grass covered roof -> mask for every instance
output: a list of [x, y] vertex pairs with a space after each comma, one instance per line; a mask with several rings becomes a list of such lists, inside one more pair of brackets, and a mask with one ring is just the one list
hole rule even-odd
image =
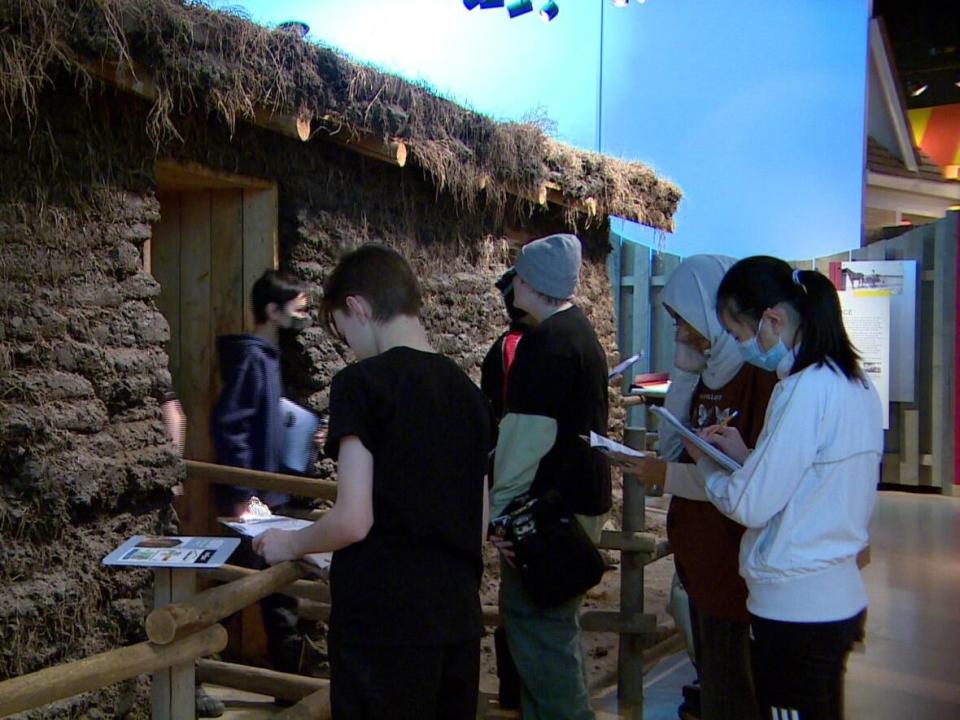
[[482, 194], [502, 201], [508, 192], [535, 199], [547, 187], [554, 198], [573, 208], [590, 207], [598, 219], [614, 214], [668, 232], [682, 192], [643, 165], [573, 148], [549, 139], [537, 124], [498, 122], [434, 94], [428, 88], [352, 61], [336, 51], [301, 39], [296, 33], [265, 28], [236, 15], [177, 0], [0, 0], [0, 104], [11, 118], [19, 105], [35, 115], [36, 99], [57, 71], [73, 71], [82, 89], [92, 88], [91, 65], [110, 63], [139, 78], [147, 74], [154, 89], [148, 134], [158, 146], [178, 136], [177, 118], [195, 111], [216, 114], [232, 129], [238, 121], [252, 121], [265, 111], [316, 120], [327, 132], [334, 123], [338, 132], [376, 138], [386, 143], [400, 141], [408, 148], [410, 160], [430, 174], [438, 189], [449, 191], [464, 205], [473, 205]]

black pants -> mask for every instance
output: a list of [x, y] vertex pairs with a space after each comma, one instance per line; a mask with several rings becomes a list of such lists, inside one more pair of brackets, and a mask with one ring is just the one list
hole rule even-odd
[[751, 657], [760, 716], [765, 720], [842, 720], [844, 713], [844, 679], [846, 659], [854, 643], [863, 638], [866, 610], [853, 617], [842, 621], [818, 623], [781, 622], [753, 616], [751, 624]]
[[331, 636], [328, 647], [331, 675], [331, 706], [333, 720], [358, 720], [366, 718], [381, 720], [475, 720], [478, 700], [480, 639], [444, 645], [389, 647], [375, 647], [344, 644]]
[[[298, 628], [297, 599], [286, 595], [276, 593], [267, 596], [260, 600], [259, 604], [267, 641], [267, 648], [270, 661], [275, 670], [288, 673], [299, 673], [303, 640]], [[242, 537], [240, 545], [231, 557], [230, 562], [241, 567], [260, 570], [268, 567], [263, 558], [254, 552], [250, 538]]]

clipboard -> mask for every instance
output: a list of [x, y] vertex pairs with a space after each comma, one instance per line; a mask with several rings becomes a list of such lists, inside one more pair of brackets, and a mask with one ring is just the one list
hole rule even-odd
[[732, 472], [741, 469], [742, 465], [728, 456], [716, 447], [705, 441], [686, 427], [667, 409], [659, 406], [651, 406], [647, 408], [661, 420], [669, 424], [682, 436], [695, 445], [714, 461], [726, 470]]

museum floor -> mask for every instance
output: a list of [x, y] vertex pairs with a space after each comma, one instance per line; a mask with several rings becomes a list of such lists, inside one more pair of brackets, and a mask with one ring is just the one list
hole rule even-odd
[[[960, 675], [956, 671], [957, 650], [960, 646], [960, 498], [883, 491], [879, 498], [871, 533], [871, 562], [864, 571], [871, 601], [865, 646], [850, 658], [847, 680], [847, 719], [852, 720], [944, 720], [960, 717]], [[645, 683], [644, 720], [674, 720], [681, 687], [692, 678], [693, 670], [684, 653], [667, 657], [649, 673]], [[598, 720], [623, 717], [618, 711], [615, 687], [600, 692], [595, 699]], [[239, 702], [224, 715], [234, 719], [270, 716], [254, 703]], [[513, 717], [517, 715], [491, 711], [486, 717]]]

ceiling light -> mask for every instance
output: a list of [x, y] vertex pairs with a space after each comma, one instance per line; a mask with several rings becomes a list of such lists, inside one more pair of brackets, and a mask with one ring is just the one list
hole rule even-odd
[[552, 21], [557, 15], [559, 11], [559, 7], [555, 0], [548, 0], [541, 8], [539, 12], [541, 19], [547, 22]]
[[480, 4], [480, 0], [463, 0], [464, 7], [468, 10], [472, 10]]
[[928, 88], [928, 84], [924, 83], [919, 83], [914, 85], [909, 86], [909, 92], [910, 96], [916, 98], [923, 94]]
[[486, 9], [499, 8], [504, 6], [504, 0], [480, 0], [480, 9]]
[[511, 0], [507, 7], [510, 18], [512, 18], [531, 12], [533, 8], [532, 4], [532, 0]]

